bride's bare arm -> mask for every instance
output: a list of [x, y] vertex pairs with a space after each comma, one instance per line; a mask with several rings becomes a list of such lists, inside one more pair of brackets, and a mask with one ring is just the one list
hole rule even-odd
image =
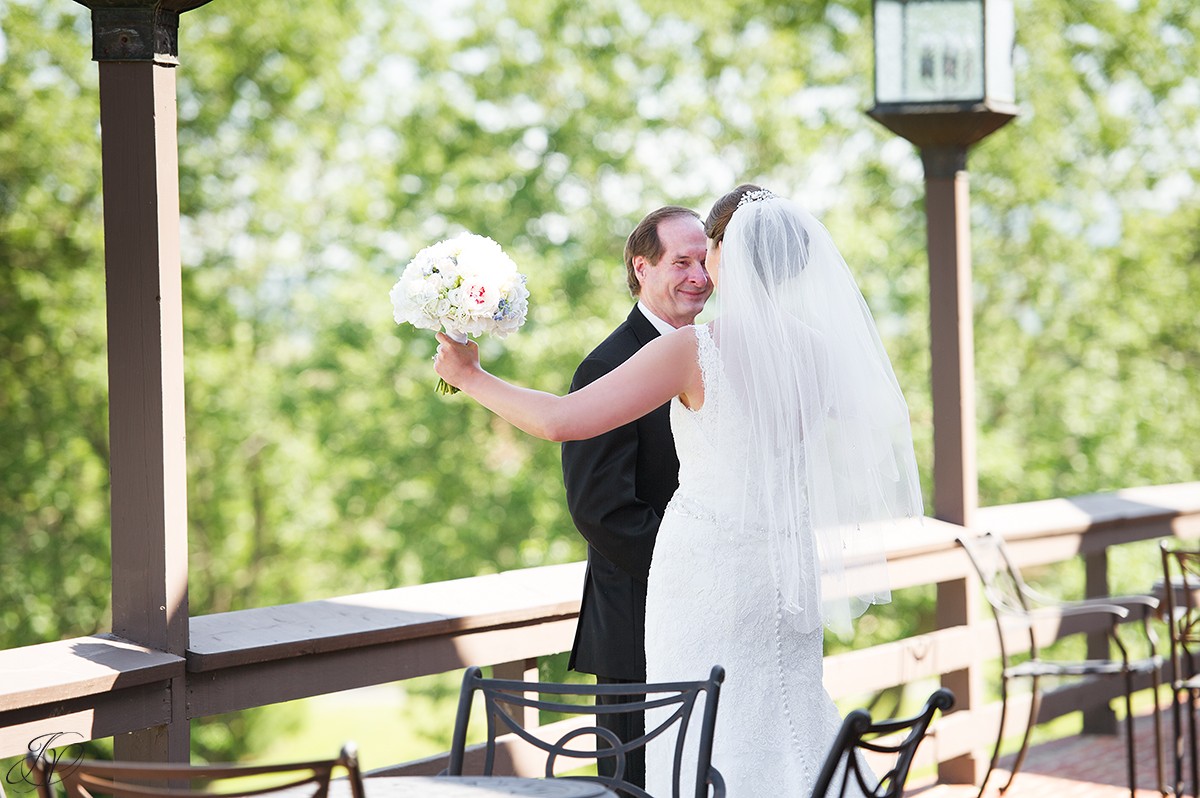
[[697, 358], [696, 338], [693, 329], [684, 328], [651, 341], [618, 368], [583, 388], [565, 396], [519, 387], [486, 372], [479, 363], [477, 346], [472, 342], [458, 344], [441, 333], [436, 336], [440, 344], [435, 367], [439, 376], [518, 428], [532, 435], [552, 441], [580, 440], [596, 436], [641, 417], [679, 394], [692, 407], [703, 402], [703, 388]]

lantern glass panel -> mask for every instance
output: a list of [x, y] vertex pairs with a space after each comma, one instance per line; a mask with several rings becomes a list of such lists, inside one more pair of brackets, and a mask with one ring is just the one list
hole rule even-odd
[[983, 0], [877, 0], [875, 6], [876, 102], [884, 103], [982, 102], [985, 97], [985, 33]]

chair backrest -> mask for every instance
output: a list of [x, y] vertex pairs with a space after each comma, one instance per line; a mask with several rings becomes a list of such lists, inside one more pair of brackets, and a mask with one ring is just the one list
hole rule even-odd
[[[953, 692], [941, 687], [929, 697], [920, 713], [913, 717], [873, 722], [867, 710], [855, 709], [847, 715], [827, 756], [812, 793], [813, 798], [830, 798], [861, 794], [870, 798], [901, 798], [916, 751], [938, 710], [944, 712], [954, 705]], [[875, 776], [861, 757], [864, 750], [891, 757], [892, 766], [881, 776]]]
[[[545, 757], [543, 776], [552, 777], [558, 772], [571, 769], [572, 760], [582, 767], [599, 758], [613, 759], [613, 775], [578, 776], [636, 798], [650, 798], [644, 789], [625, 780], [627, 754], [643, 747], [652, 740], [673, 741], [673, 794], [679, 796], [686, 741], [695, 740], [687, 749], [696, 752], [695, 793], [698, 798], [708, 795], [708, 784], [721, 784], [721, 777], [711, 765], [712, 744], [723, 668], [714, 666], [707, 680], [666, 683], [585, 685], [491, 679], [483, 678], [478, 667], [467, 668], [464, 678], [447, 771], [448, 775], [464, 775], [467, 727], [475, 694], [482, 695], [487, 732], [481, 773], [491, 776], [497, 764], [497, 741], [503, 735], [513, 735]], [[621, 742], [612, 731], [597, 724], [598, 716], [642, 712], [650, 709], [667, 713], [666, 719], [652, 724], [653, 717], [647, 717], [645, 733], [636, 739]], [[526, 728], [520, 720], [528, 710], [543, 710], [569, 717], [566, 723]], [[624, 700], [598, 704], [588, 700], [601, 695]], [[583, 723], [586, 716], [592, 716], [593, 724]], [[691, 722], [698, 712], [699, 726]]]
[[1165, 541], [1160, 544], [1163, 565], [1164, 617], [1170, 633], [1170, 655], [1176, 676], [1196, 673], [1192, 646], [1200, 645], [1200, 608], [1197, 601], [1197, 595], [1200, 590], [1200, 550], [1171, 549]]
[[348, 742], [335, 759], [277, 764], [249, 765], [234, 764], [188, 765], [141, 762], [112, 762], [83, 759], [58, 764], [46, 755], [29, 754], [26, 759], [29, 774], [41, 798], [55, 798], [55, 784], [61, 784], [66, 798], [91, 798], [102, 795], [118, 798], [203, 798], [208, 795], [223, 798], [266, 795], [287, 790], [289, 798], [326, 798], [334, 771], [340, 767], [346, 770], [353, 798], [364, 798], [363, 783], [355, 746]]
[[1026, 615], [1030, 609], [1026, 596], [1030, 591], [1004, 545], [1003, 539], [990, 531], [979, 536], [963, 535], [957, 539], [967, 554], [980, 577], [986, 600], [997, 613], [1014, 615]]

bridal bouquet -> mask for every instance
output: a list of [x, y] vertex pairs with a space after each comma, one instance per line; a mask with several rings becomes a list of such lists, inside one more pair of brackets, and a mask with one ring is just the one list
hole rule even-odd
[[[518, 271], [516, 265], [493, 239], [479, 235], [464, 233], [420, 250], [407, 265], [390, 293], [396, 323], [408, 322], [418, 328], [434, 330], [444, 329], [447, 335], [463, 344], [469, 335], [491, 334], [503, 338], [523, 325], [527, 313], [529, 292], [526, 287], [526, 277]], [[438, 392], [444, 394], [453, 394], [458, 390], [439, 379]]]

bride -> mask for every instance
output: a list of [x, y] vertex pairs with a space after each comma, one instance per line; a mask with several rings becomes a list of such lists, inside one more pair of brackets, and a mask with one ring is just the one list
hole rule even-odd
[[[512, 385], [482, 370], [474, 343], [458, 344], [440, 333], [436, 369], [441, 377], [527, 433], [555, 441], [590, 438], [640, 417], [668, 401], [680, 468], [679, 487], [660, 525], [649, 577], [646, 630], [647, 679], [651, 682], [704, 679], [714, 663], [726, 668], [712, 758], [732, 797], [809, 794], [841, 720], [822, 682], [822, 638], [825, 625], [843, 634], [868, 605], [890, 601], [883, 548], [895, 521], [923, 514], [906, 404], [863, 297], [825, 227], [798, 205], [747, 183], [717, 200], [706, 221], [707, 267], [717, 289], [718, 312], [713, 323], [686, 327], [651, 341], [621, 367], [577, 392], [561, 397]], [[670, 753], [651, 743], [647, 753], [647, 791], [654, 796], [672, 794]]]

